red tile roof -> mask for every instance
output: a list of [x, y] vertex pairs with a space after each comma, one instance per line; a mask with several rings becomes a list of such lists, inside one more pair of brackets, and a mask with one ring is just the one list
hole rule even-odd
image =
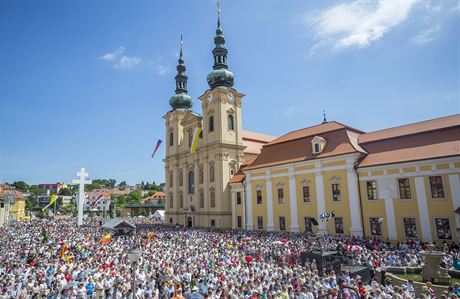
[[[269, 143], [264, 146], [261, 153], [246, 169], [254, 169], [314, 159], [329, 157], [358, 152], [363, 152], [357, 143], [357, 135], [360, 131], [341, 124], [336, 122], [329, 122], [323, 124], [291, 132]], [[318, 154], [313, 154], [311, 141], [315, 136], [319, 136], [323, 138], [327, 141], [326, 145], [322, 153]]]
[[396, 127], [381, 130], [360, 135], [359, 140], [360, 144], [376, 141], [380, 141], [384, 139], [395, 138], [397, 137], [410, 135], [419, 133], [433, 131], [460, 125], [460, 114], [453, 115], [444, 117], [415, 123], [408, 124]]

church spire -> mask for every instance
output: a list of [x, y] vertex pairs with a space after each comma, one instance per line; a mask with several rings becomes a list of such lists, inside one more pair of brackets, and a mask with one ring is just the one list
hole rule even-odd
[[232, 87], [234, 78], [232, 72], [228, 71], [227, 58], [228, 51], [225, 47], [225, 40], [222, 29], [221, 24], [221, 18], [220, 1], [218, 0], [217, 5], [217, 24], [216, 35], [214, 38], [214, 42], [215, 46], [212, 51], [214, 59], [213, 71], [208, 75], [207, 80], [210, 87], [213, 88], [220, 86]]
[[183, 56], [183, 39], [181, 34], [180, 47], [180, 51], [177, 68], [177, 74], [175, 77], [176, 84], [175, 95], [171, 97], [169, 102], [173, 110], [178, 109], [190, 109], [192, 106], [192, 99], [187, 93], [187, 82], [188, 78], [185, 73], [186, 69]]

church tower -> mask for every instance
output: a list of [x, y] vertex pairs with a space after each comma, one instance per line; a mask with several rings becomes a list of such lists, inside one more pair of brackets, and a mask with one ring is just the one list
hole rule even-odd
[[[177, 68], [177, 74], [175, 78], [176, 85], [175, 94], [170, 98], [169, 103], [172, 109], [163, 117], [165, 119], [166, 139], [165, 174], [166, 191], [167, 195], [165, 206], [166, 206], [166, 213], [169, 218], [171, 223], [177, 223], [181, 222], [178, 215], [180, 214], [184, 206], [183, 190], [182, 189], [184, 177], [183, 171], [180, 167], [180, 161], [179, 157], [188, 151], [184, 138], [184, 130], [183, 121], [186, 116], [191, 110], [193, 104], [192, 99], [187, 90], [187, 82], [188, 78], [185, 72], [186, 70], [183, 54], [183, 41], [181, 35], [180, 48], [180, 53]], [[179, 200], [179, 194], [182, 194], [182, 204]]]
[[201, 227], [232, 228], [232, 207], [228, 183], [231, 177], [236, 174], [244, 158], [244, 148], [242, 134], [241, 103], [244, 95], [238, 92], [233, 88], [234, 78], [233, 73], [228, 70], [227, 57], [228, 51], [225, 47], [225, 40], [221, 24], [219, 4], [216, 34], [214, 38], [215, 47], [212, 51], [214, 62], [213, 70], [207, 77], [209, 88], [200, 98], [202, 111], [202, 115], [192, 111], [192, 99], [187, 93], [187, 80], [181, 42], [181, 48], [176, 78], [176, 93], [170, 100], [171, 110], [164, 117], [166, 125], [166, 150], [165, 167], [166, 189], [167, 196], [165, 222], [170, 224]]
[[227, 57], [228, 51], [225, 47], [225, 40], [221, 23], [219, 2], [216, 34], [214, 38], [215, 47], [212, 51], [214, 62], [213, 69], [207, 77], [209, 89], [199, 98], [202, 102], [203, 146], [207, 151], [207, 166], [210, 177], [206, 189], [210, 190], [211, 194], [215, 193], [212, 198], [207, 211], [210, 215], [211, 224], [221, 227], [231, 227], [232, 223], [231, 214], [231, 200], [228, 185], [229, 180], [238, 170], [243, 161], [243, 144], [241, 131], [242, 127], [241, 108], [242, 99], [244, 95], [233, 89], [234, 77], [232, 72], [228, 70]]

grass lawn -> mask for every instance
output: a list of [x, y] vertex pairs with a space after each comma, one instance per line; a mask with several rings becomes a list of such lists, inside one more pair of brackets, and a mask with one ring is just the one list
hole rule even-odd
[[[405, 274], [407, 275], [399, 274], [392, 274], [400, 278], [407, 280], [411, 279], [415, 282], [423, 282], [421, 274]], [[458, 278], [452, 278], [452, 282], [451, 283], [452, 285], [457, 282], [458, 283], [460, 283], [460, 279]]]

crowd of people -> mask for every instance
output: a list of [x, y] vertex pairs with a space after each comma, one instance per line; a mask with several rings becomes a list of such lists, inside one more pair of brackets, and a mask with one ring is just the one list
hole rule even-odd
[[[45, 220], [35, 219], [28, 222], [16, 222], [1, 231], [2, 248], [0, 256], [0, 299], [15, 298], [183, 298], [191, 299], [204, 298], [306, 298], [399, 298], [434, 298], [435, 294], [428, 285], [421, 295], [416, 293], [411, 282], [395, 288], [389, 280], [374, 278], [375, 268], [383, 269], [390, 266], [420, 266], [424, 260], [419, 253], [426, 245], [418, 241], [409, 241], [395, 245], [375, 239], [366, 239], [351, 237], [332, 237], [312, 238], [302, 234], [277, 233], [198, 229], [166, 226], [146, 218], [135, 221], [137, 229], [132, 235], [107, 238], [107, 234], [94, 222], [77, 229], [74, 219], [56, 220]], [[371, 271], [372, 281], [366, 281], [345, 271], [319, 267], [316, 260], [301, 261], [301, 253], [315, 250], [335, 250], [353, 256], [354, 264], [369, 267]], [[458, 248], [441, 244], [439, 249], [448, 253], [444, 262], [446, 267], [452, 267], [459, 260]], [[142, 253], [139, 261], [132, 263], [127, 256], [130, 248], [139, 248]], [[448, 296], [455, 299], [460, 293], [460, 288], [454, 286]]]

